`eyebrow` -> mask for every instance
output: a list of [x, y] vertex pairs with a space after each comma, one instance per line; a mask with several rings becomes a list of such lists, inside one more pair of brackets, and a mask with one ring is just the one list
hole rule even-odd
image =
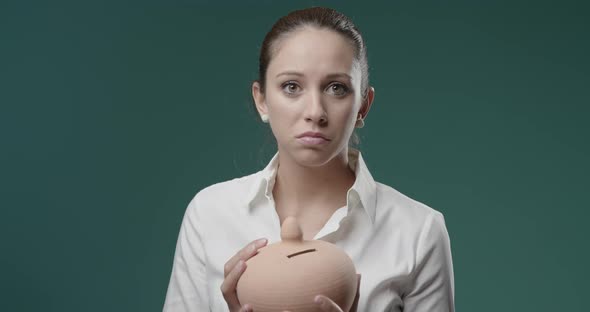
[[[326, 75], [326, 78], [345, 78], [349, 80], [352, 80], [352, 77], [349, 75], [345, 73], [334, 73]], [[282, 76], [283, 75], [287, 75], [304, 76], [302, 73], [294, 71], [284, 71], [286, 72], [279, 73], [276, 77]]]

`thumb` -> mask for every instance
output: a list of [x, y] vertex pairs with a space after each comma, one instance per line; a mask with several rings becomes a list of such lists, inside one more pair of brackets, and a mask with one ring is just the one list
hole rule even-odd
[[354, 298], [353, 303], [350, 310], [352, 312], [356, 312], [358, 308], [358, 303], [360, 295], [360, 290], [361, 274], [357, 274], [357, 289], [356, 294]]
[[322, 312], [343, 312], [341, 308], [333, 301], [329, 298], [323, 295], [317, 295], [314, 300], [319, 306]]

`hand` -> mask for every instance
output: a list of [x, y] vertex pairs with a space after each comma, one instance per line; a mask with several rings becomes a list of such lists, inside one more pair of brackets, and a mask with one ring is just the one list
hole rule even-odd
[[[333, 301], [329, 298], [323, 295], [317, 295], [315, 298], [316, 303], [320, 306], [321, 311], [328, 312], [343, 312], [341, 308]], [[360, 286], [361, 274], [357, 274], [357, 292], [350, 310], [350, 312], [356, 312], [357, 310], [358, 302], [360, 294]], [[288, 311], [282, 311], [285, 312], [290, 312]]]
[[224, 264], [224, 280], [220, 288], [224, 298], [231, 312], [243, 312], [252, 311], [252, 307], [246, 303], [243, 307], [240, 303], [237, 296], [236, 287], [238, 281], [246, 267], [246, 260], [257, 254], [258, 250], [266, 245], [268, 241], [264, 238], [262, 238], [251, 242], [239, 251]]

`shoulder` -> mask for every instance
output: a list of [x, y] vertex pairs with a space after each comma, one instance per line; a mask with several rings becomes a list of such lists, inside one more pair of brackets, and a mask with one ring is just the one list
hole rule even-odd
[[380, 201], [383, 206], [393, 209], [398, 210], [397, 212], [407, 214], [413, 217], [423, 217], [434, 214], [441, 214], [439, 211], [416, 199], [410, 197], [402, 193], [396, 189], [388, 185], [376, 181], [378, 201]]
[[418, 235], [425, 230], [430, 227], [435, 223], [444, 227], [444, 217], [441, 212], [418, 200], [410, 197], [402, 193], [396, 189], [388, 185], [376, 181], [377, 193], [377, 217], [394, 222], [400, 226], [405, 228]]
[[189, 203], [187, 210], [195, 214], [204, 215], [209, 215], [213, 213], [223, 213], [223, 210], [230, 209], [236, 209], [247, 204], [246, 200], [251, 190], [256, 184], [260, 182], [260, 177], [261, 171], [251, 174], [215, 183], [198, 190], [193, 196]]

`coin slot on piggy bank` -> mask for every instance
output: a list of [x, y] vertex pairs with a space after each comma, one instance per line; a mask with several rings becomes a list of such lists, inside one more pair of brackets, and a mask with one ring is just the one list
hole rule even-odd
[[317, 250], [315, 249], [308, 249], [306, 250], [305, 250], [298, 252], [292, 254], [287, 256], [289, 258], [303, 254], [311, 252], [315, 252]]

